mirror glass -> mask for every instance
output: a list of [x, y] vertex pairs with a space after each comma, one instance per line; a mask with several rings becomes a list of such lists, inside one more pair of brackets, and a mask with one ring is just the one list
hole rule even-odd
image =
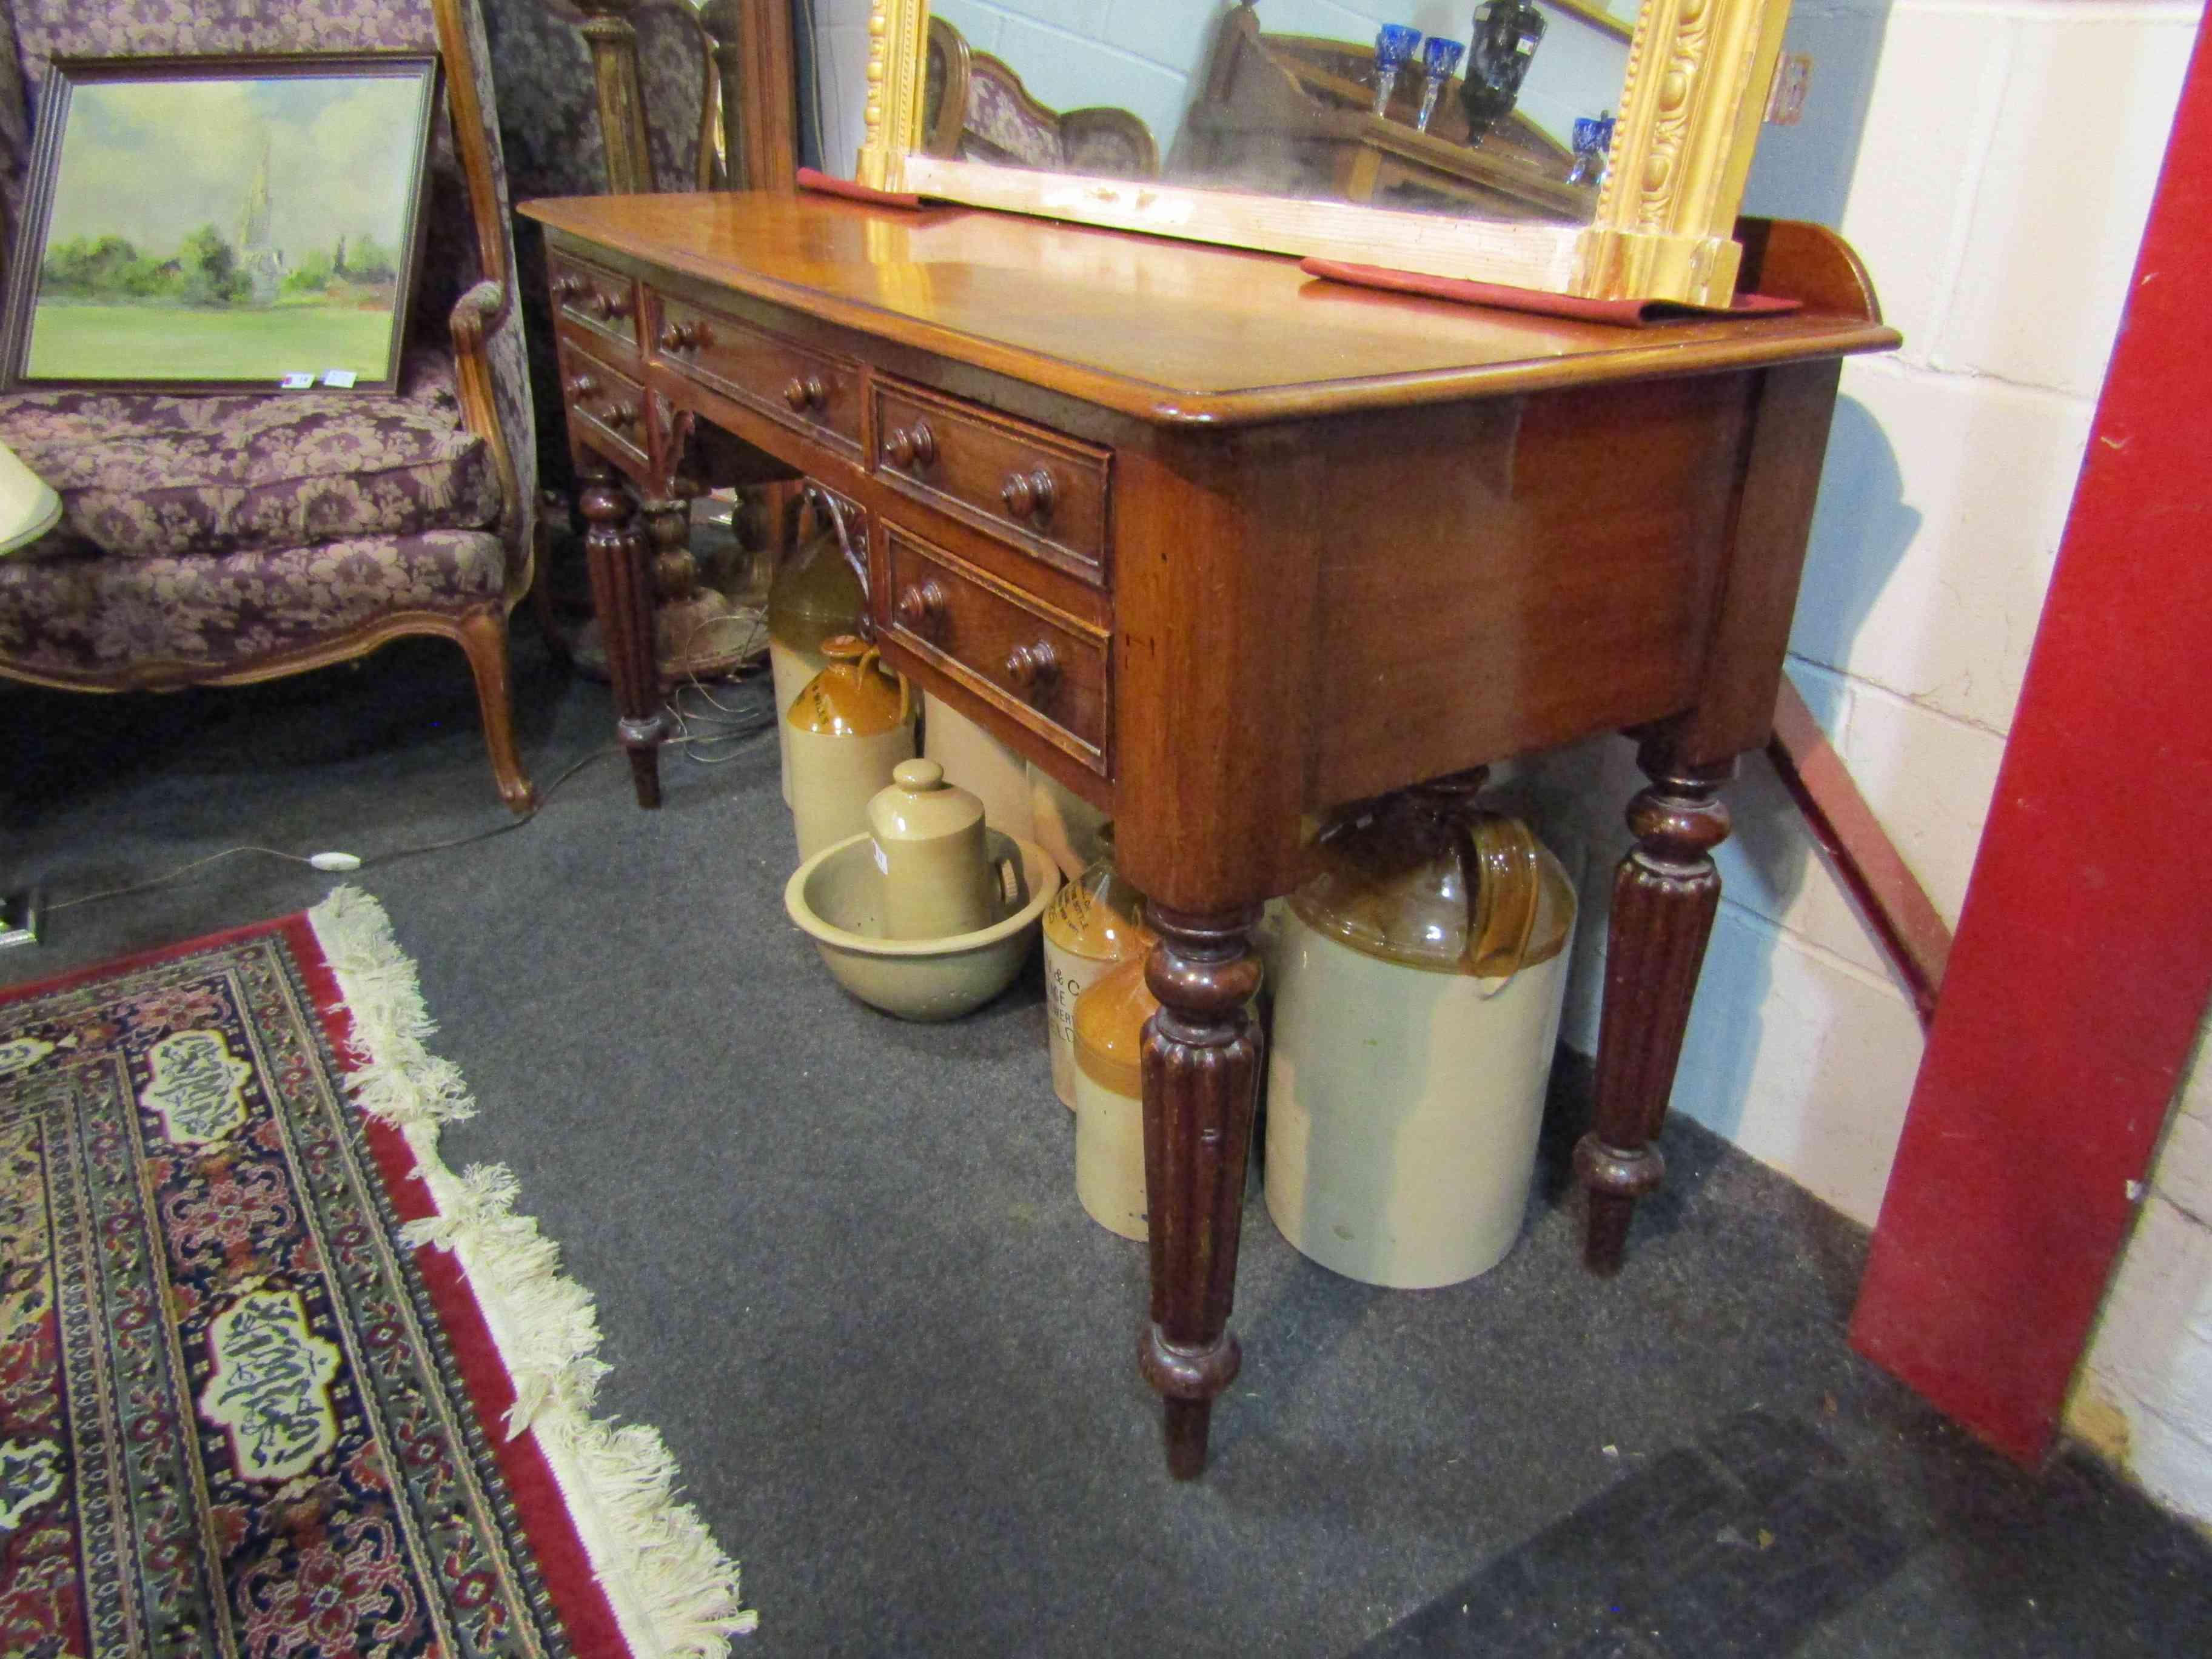
[[931, 0], [921, 148], [929, 155], [1027, 168], [1496, 220], [1579, 226], [1593, 219], [1639, 0]]

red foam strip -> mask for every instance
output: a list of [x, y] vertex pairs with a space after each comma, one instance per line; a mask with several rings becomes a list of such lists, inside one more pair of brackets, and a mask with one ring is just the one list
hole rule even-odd
[[797, 183], [801, 189], [872, 204], [919, 210], [923, 199], [916, 194], [882, 191], [821, 173], [816, 169], [802, 167], [797, 170]]
[[1388, 268], [1311, 258], [1302, 260], [1300, 269], [1309, 276], [1358, 286], [1518, 312], [1630, 327], [1645, 327], [1672, 321], [1778, 314], [1799, 310], [1802, 302], [1794, 299], [1754, 295], [1739, 296], [1729, 308], [1707, 307], [1667, 301], [1602, 301], [1570, 296], [1507, 285], [1432, 276]]

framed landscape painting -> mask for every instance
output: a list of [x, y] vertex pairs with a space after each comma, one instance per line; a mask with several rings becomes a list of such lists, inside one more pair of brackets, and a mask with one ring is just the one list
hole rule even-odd
[[4, 352], [13, 386], [185, 391], [322, 386], [389, 392], [396, 378], [420, 238], [420, 207], [437, 73], [434, 56], [415, 54], [55, 60], [43, 94], [22, 228], [9, 275]]

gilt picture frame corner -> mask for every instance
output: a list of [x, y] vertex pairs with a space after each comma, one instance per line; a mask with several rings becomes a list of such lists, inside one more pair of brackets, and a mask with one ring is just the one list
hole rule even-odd
[[271, 392], [301, 378], [374, 396], [396, 390], [423, 237], [422, 204], [441, 68], [435, 53], [410, 52], [53, 59], [45, 82], [0, 335], [0, 369], [9, 389]]
[[[871, 0], [863, 140], [855, 168], [858, 181], [880, 190], [915, 191], [947, 201], [1202, 241], [1384, 265], [1598, 299], [1663, 300], [1716, 307], [1730, 304], [1740, 261], [1734, 228], [1791, 0], [1642, 0], [1632, 29], [1596, 4], [1567, 8], [1571, 21], [1626, 42], [1626, 64], [1602, 185], [1587, 224], [1443, 216], [1403, 207], [1278, 195], [1164, 179], [1136, 191], [1069, 187], [1068, 177], [922, 150], [928, 0]], [[1267, 0], [1244, 0], [1264, 13]]]

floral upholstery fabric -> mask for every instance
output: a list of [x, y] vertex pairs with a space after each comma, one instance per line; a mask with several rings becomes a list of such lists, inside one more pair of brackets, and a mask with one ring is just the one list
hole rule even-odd
[[638, 34], [641, 88], [647, 115], [648, 138], [658, 187], [665, 192], [696, 189], [699, 173], [699, 138], [707, 88], [707, 56], [711, 42], [689, 0], [660, 0], [660, 3], [641, 8], [633, 18]]
[[11, 234], [21, 221], [20, 209], [31, 147], [28, 102], [24, 91], [10, 0], [0, 0], [0, 203], [4, 204], [6, 230]]
[[[957, 154], [961, 158], [1063, 172], [1127, 178], [1146, 178], [1157, 175], [1157, 161], [1139, 119], [1124, 110], [1085, 111], [1073, 117], [1038, 109], [1027, 103], [1009, 68], [994, 58], [979, 53], [973, 58]], [[934, 108], [925, 112], [925, 130], [935, 122]]]
[[63, 495], [64, 522], [28, 556], [65, 552], [73, 543], [117, 558], [170, 557], [240, 549], [273, 549], [360, 536], [496, 526], [502, 507], [499, 480], [486, 443], [462, 428], [449, 362], [432, 354], [411, 357], [400, 396], [387, 399], [311, 392], [289, 396], [173, 396], [79, 390], [27, 394], [0, 400], [0, 438]]
[[552, 0], [483, 0], [494, 78], [500, 91], [501, 126], [511, 191], [517, 199], [597, 193], [605, 189], [605, 160], [590, 56], [580, 31], [584, 15]]
[[[1051, 170], [1060, 168], [1063, 160], [1057, 123], [1038, 119], [1013, 88], [992, 74], [979, 62], [971, 76], [963, 137], [962, 155], [986, 160], [1010, 160], [1020, 165]], [[980, 139], [981, 148], [971, 150], [970, 145]]]
[[[581, 32], [586, 15], [564, 0], [483, 0], [494, 77], [501, 95], [501, 131], [512, 192], [518, 198], [602, 193], [607, 187], [591, 56]], [[708, 38], [689, 0], [654, 0], [630, 14], [637, 38], [641, 88], [656, 188], [670, 192], [696, 187], [699, 131], [707, 85]]]
[[342, 540], [291, 549], [238, 551], [218, 556], [123, 560], [97, 556], [40, 560], [0, 559], [0, 659], [15, 670], [64, 684], [172, 685], [210, 678], [233, 667], [323, 646], [400, 611], [452, 615], [503, 602], [507, 558], [500, 537], [488, 532], [436, 531], [416, 535]]
[[[514, 258], [494, 91], [479, 0], [460, 0], [470, 61], [448, 71], [471, 74], [484, 121], [501, 244], [487, 250], [478, 238], [448, 106], [441, 101], [423, 205], [425, 242], [410, 325], [410, 368], [399, 398], [318, 412], [318, 394], [192, 398], [40, 392], [0, 398], [0, 431], [64, 490], [72, 540], [52, 538], [32, 556], [0, 560], [0, 661], [10, 671], [89, 684], [210, 678], [252, 660], [343, 639], [395, 611], [450, 612], [518, 597], [528, 574], [537, 466], [522, 315], [511, 288]], [[31, 117], [54, 57], [437, 49], [433, 0], [3, 0], [16, 79], [0, 72], [0, 175], [12, 222], [19, 220]], [[453, 386], [456, 308], [483, 337], [497, 433], [469, 432]], [[331, 469], [348, 454], [358, 462], [349, 489]], [[96, 440], [91, 428], [106, 416], [118, 423]], [[220, 470], [226, 454], [242, 470], [226, 481]], [[129, 470], [143, 465], [134, 504]]]
[[1088, 175], [1127, 178], [1152, 177], [1157, 173], [1157, 162], [1139, 150], [1129, 134], [1101, 125], [1093, 125], [1064, 136], [1064, 166], [1070, 171]]

